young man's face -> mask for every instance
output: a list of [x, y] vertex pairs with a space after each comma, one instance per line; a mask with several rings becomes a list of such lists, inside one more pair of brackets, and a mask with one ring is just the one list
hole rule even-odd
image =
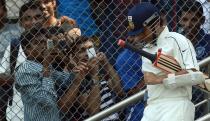
[[199, 31], [202, 24], [201, 20], [202, 18], [202, 16], [199, 16], [197, 15], [193, 12], [185, 12], [183, 11], [181, 15], [180, 22], [180, 26], [182, 27], [185, 34], [189, 39], [193, 39], [197, 34], [198, 30]]
[[42, 11], [38, 8], [34, 9], [29, 9], [26, 11], [25, 12], [22, 17], [21, 20], [21, 26], [26, 30], [27, 30], [33, 27], [34, 26], [38, 25], [38, 24], [42, 25], [44, 21], [44, 17]]
[[36, 59], [37, 60], [38, 60], [42, 61], [44, 58], [47, 47], [47, 39], [45, 35], [40, 35], [38, 36], [33, 38], [33, 39], [27, 48], [27, 55]]
[[55, 11], [56, 3], [56, 1], [54, 0], [39, 0], [39, 1], [41, 5], [42, 10], [45, 16], [46, 17], [53, 16]]
[[76, 50], [75, 49], [76, 54], [75, 52], [75, 57], [73, 57], [76, 63], [79, 62], [88, 62], [89, 58], [88, 59], [87, 49], [88, 49], [94, 46], [92, 41], [88, 41], [90, 40], [87, 41], [84, 43], [77, 45], [74, 46], [78, 46]]

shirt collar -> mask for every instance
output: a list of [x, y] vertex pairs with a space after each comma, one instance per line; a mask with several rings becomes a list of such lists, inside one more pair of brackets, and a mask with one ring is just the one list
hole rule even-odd
[[44, 66], [42, 64], [35, 61], [30, 60], [26, 60], [26, 62], [31, 64], [32, 65], [33, 65], [38, 68], [42, 68]]
[[163, 40], [165, 37], [169, 32], [169, 30], [167, 26], [165, 26], [164, 30], [161, 32], [157, 39], [155, 43], [149, 43], [144, 46], [144, 48], [152, 48], [158, 44], [156, 43], [160, 43], [162, 39]]
[[159, 42], [165, 38], [165, 37], [169, 32], [169, 30], [167, 26], [165, 26], [164, 30], [161, 32], [157, 40], [157, 42]]

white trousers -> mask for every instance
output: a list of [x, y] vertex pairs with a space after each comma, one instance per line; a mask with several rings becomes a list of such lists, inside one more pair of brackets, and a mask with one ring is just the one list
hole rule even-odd
[[193, 103], [190, 100], [186, 99], [181, 99], [179, 100], [168, 100], [158, 101], [153, 103], [149, 103], [147, 107], [146, 107], [144, 111], [144, 115], [141, 121], [194, 121], [195, 107]]

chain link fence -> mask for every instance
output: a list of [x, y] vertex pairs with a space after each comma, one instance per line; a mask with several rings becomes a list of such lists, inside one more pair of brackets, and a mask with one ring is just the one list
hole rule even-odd
[[[185, 36], [192, 41], [196, 51], [198, 62], [209, 56], [210, 48], [210, 27], [209, 22], [210, 4], [209, 0], [177, 0], [56, 0], [0, 0], [0, 59], [1, 63], [0, 68], [0, 120], [3, 121], [37, 121], [41, 120], [54, 121], [78, 121], [86, 119], [137, 93], [145, 88], [141, 67], [142, 63], [141, 56], [126, 49], [121, 49], [117, 44], [117, 39], [127, 39], [128, 26], [127, 15], [129, 9], [141, 2], [150, 2], [159, 8], [162, 22], [169, 27], [170, 31], [175, 31]], [[145, 93], [145, 98], [134, 104], [128, 106], [124, 109], [114, 113], [103, 120], [106, 121], [119, 121], [124, 120], [133, 121], [140, 120], [143, 115], [143, 111], [146, 105], [147, 96]], [[195, 105], [206, 99], [205, 103], [196, 107], [195, 120], [203, 116], [208, 113], [210, 108], [209, 101], [209, 93], [193, 87], [193, 96], [192, 100]], [[209, 69], [207, 66], [200, 69], [209, 76]]]

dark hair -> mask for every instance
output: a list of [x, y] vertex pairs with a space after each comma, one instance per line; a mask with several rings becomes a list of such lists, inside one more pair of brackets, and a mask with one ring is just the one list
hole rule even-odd
[[189, 1], [185, 3], [185, 5], [181, 8], [181, 12], [191, 12], [195, 13], [195, 15], [200, 17], [203, 16], [203, 9], [201, 3], [197, 1]]
[[64, 32], [64, 28], [63, 30], [62, 28], [57, 26], [52, 26], [54, 27], [49, 27], [47, 28], [50, 34], [55, 35], [57, 35], [61, 33], [64, 34], [65, 30]]
[[21, 20], [25, 12], [30, 9], [38, 9], [40, 6], [38, 3], [30, 1], [31, 2], [25, 3], [25, 4], [21, 6], [19, 13], [19, 20]]
[[36, 27], [31, 29], [27, 31], [26, 30], [23, 34], [22, 32], [20, 39], [21, 39], [21, 46], [24, 48], [22, 49], [26, 49], [35, 37], [37, 37], [41, 35], [45, 35], [48, 39], [49, 35], [47, 29], [43, 28], [41, 28], [41, 29]]
[[6, 5], [6, 1], [4, 0], [0, 0], [0, 3], [3, 7], [4, 11], [7, 11]]

